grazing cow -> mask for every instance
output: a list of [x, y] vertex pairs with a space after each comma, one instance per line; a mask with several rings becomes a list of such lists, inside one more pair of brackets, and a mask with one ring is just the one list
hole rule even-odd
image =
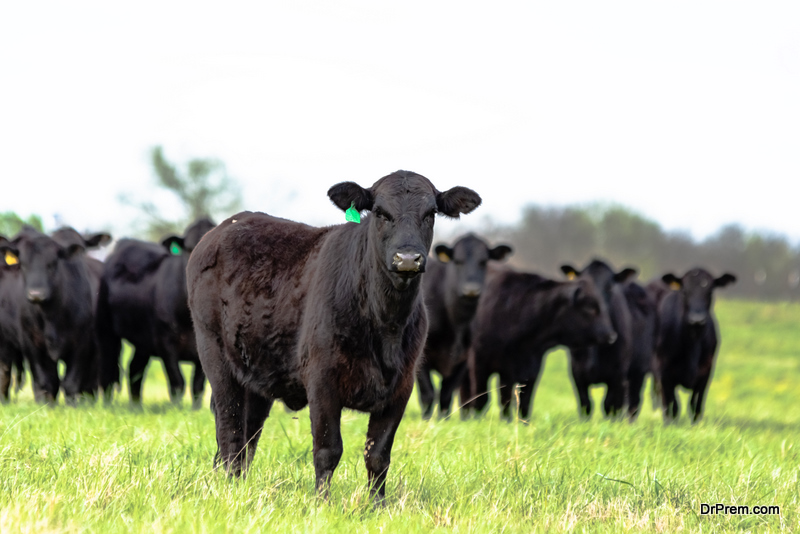
[[239, 477], [251, 463], [264, 422], [275, 398], [294, 411], [309, 405], [317, 491], [327, 496], [331, 479], [343, 451], [339, 420], [344, 407], [370, 413], [365, 454], [372, 499], [383, 501], [393, 441], [413, 386], [427, 331], [427, 318], [420, 285], [432, 239], [435, 213], [456, 218], [475, 209], [482, 201], [474, 191], [460, 186], [440, 193], [426, 177], [407, 171], [396, 171], [366, 189], [350, 181], [331, 186], [327, 196], [352, 219], [362, 210], [372, 211], [362, 222], [319, 228], [259, 213], [243, 212], [228, 219], [205, 237], [190, 259], [187, 271], [189, 303], [196, 330], [200, 358], [211, 383], [214, 398], [218, 451], [215, 463], [221, 460], [229, 474]]
[[132, 239], [120, 240], [112, 253], [106, 260], [100, 290], [97, 320], [97, 329], [101, 350], [101, 383], [106, 401], [110, 401], [113, 395], [113, 384], [119, 384], [121, 339], [125, 337], [136, 349], [129, 365], [129, 385], [131, 402], [140, 406], [142, 383], [146, 367], [153, 355], [162, 359], [169, 384], [169, 392], [172, 402], [180, 404], [185, 392], [185, 381], [180, 368], [180, 361], [194, 363], [192, 382], [193, 409], [201, 408], [205, 378], [197, 353], [194, 331], [188, 306], [186, 286], [186, 266], [192, 252], [204, 235], [216, 225], [204, 216], [187, 227], [184, 237], [172, 236], [165, 238], [160, 245]]
[[[27, 227], [10, 243], [17, 253], [24, 281], [24, 296], [36, 311], [21, 314], [23, 336], [31, 362], [37, 396], [51, 402], [55, 400], [59, 387], [63, 388], [67, 403], [74, 404], [80, 395], [94, 399], [98, 383], [98, 370], [94, 326], [94, 304], [96, 300], [97, 279], [85, 254], [86, 242], [71, 242], [62, 246], [57, 240]], [[66, 373], [63, 379], [59, 382], [56, 363], [60, 360], [66, 364]], [[87, 240], [98, 244], [111, 238], [106, 234], [99, 234]], [[42, 345], [50, 359], [43, 355]]]
[[429, 418], [433, 412], [436, 393], [430, 375], [431, 371], [436, 371], [443, 377], [439, 394], [439, 416], [443, 417], [449, 414], [454, 391], [459, 388], [466, 373], [466, 350], [470, 343], [470, 323], [474, 317], [481, 292], [483, 288], [488, 260], [502, 260], [513, 251], [510, 246], [500, 245], [490, 249], [484, 241], [473, 234], [467, 234], [456, 241], [452, 248], [445, 245], [437, 245], [434, 250], [437, 259], [429, 259], [423, 279], [423, 290], [429, 323], [428, 334], [417, 380], [420, 399], [424, 418]]
[[11, 250], [8, 240], [0, 235], [0, 403], [8, 403], [12, 377], [16, 375], [18, 390], [21, 385], [24, 375], [23, 351], [20, 341], [21, 328], [20, 315], [20, 304], [23, 293], [23, 281], [17, 257]]
[[662, 277], [663, 283], [678, 288], [663, 295], [658, 310], [659, 323], [654, 364], [654, 373], [661, 390], [664, 420], [667, 424], [679, 416], [680, 408], [675, 392], [677, 385], [692, 390], [690, 405], [693, 423], [702, 417], [704, 396], [713, 370], [718, 341], [717, 327], [712, 308], [714, 289], [724, 287], [736, 281], [736, 276], [727, 273], [717, 278], [701, 268], [694, 268], [680, 278], [670, 273]]
[[[628, 279], [636, 274], [636, 270], [628, 268], [616, 273], [605, 262], [595, 259], [581, 271], [569, 265], [562, 265], [561, 270], [570, 279], [590, 278], [598, 291], [608, 312], [612, 326], [617, 335], [615, 343], [580, 347], [568, 347], [570, 366], [574, 387], [578, 396], [580, 416], [587, 418], [591, 417], [592, 409], [592, 402], [589, 390], [591, 385], [604, 384], [608, 387], [603, 405], [605, 415], [611, 417], [621, 416], [629, 394], [629, 374], [633, 357], [633, 342], [632, 319], [623, 286]], [[638, 412], [638, 401], [635, 407]]]
[[548, 350], [560, 344], [576, 347], [613, 343], [617, 336], [613, 329], [606, 304], [590, 278], [560, 282], [533, 274], [489, 267], [485, 290], [479, 302], [475, 318], [472, 324], [472, 345], [468, 353], [468, 361], [472, 399], [467, 406], [471, 412], [481, 413], [488, 402], [488, 380], [493, 373], [499, 373], [502, 414], [508, 420], [512, 419], [511, 400], [516, 384], [523, 384], [519, 400], [519, 413], [523, 420], [528, 418], [543, 359]]

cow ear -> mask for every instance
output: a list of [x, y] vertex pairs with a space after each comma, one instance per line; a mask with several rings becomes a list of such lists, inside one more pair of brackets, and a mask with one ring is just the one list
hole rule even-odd
[[632, 268], [626, 268], [619, 272], [615, 274], [613, 278], [616, 283], [623, 283], [637, 274], [637, 270]]
[[162, 240], [162, 244], [171, 254], [176, 255], [180, 255], [184, 249], [184, 239], [181, 237], [172, 235]]
[[354, 182], [342, 182], [331, 187], [327, 193], [332, 202], [344, 212], [352, 206], [359, 212], [372, 209], [374, 202], [374, 197], [370, 189], [363, 188]]
[[13, 266], [19, 264], [19, 252], [17, 248], [11, 245], [9, 241], [1, 236], [0, 237], [0, 256], [2, 259], [1, 265]]
[[489, 251], [489, 257], [491, 260], [495, 260], [499, 261], [504, 259], [513, 253], [513, 250], [510, 246], [502, 244], [504, 245], [499, 245], [490, 250]]
[[436, 203], [438, 212], [448, 217], [455, 218], [459, 218], [460, 214], [468, 214], [478, 207], [482, 201], [481, 197], [474, 191], [468, 188], [460, 186], [456, 186], [444, 192], [441, 192], [436, 195]]
[[106, 233], [97, 233], [84, 240], [86, 248], [93, 248], [105, 245], [109, 243], [112, 238], [110, 234]]
[[714, 287], [724, 287], [728, 285], [736, 282], [736, 276], [726, 273], [714, 280]]
[[682, 285], [681, 279], [672, 274], [673, 273], [668, 273], [662, 276], [662, 281], [666, 283], [671, 289], [676, 290], [681, 289]]
[[568, 280], [573, 280], [579, 276], [580, 272], [570, 265], [566, 264], [561, 266], [561, 270], [566, 276]]
[[454, 253], [453, 249], [445, 245], [437, 245], [434, 250], [437, 257], [442, 263], [447, 263], [451, 261]]

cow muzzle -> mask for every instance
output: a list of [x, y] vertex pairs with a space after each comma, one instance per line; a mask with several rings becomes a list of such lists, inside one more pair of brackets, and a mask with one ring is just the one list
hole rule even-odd
[[48, 296], [47, 292], [45, 290], [37, 289], [31, 289], [27, 291], [27, 298], [29, 302], [36, 304], [44, 302], [47, 300]]
[[399, 252], [394, 254], [392, 264], [396, 268], [398, 272], [420, 272], [422, 264], [422, 255], [418, 253], [401, 253]]
[[687, 322], [689, 326], [697, 327], [704, 326], [707, 321], [707, 315], [703, 313], [692, 312], [687, 315]]
[[482, 288], [480, 284], [476, 283], [465, 283], [461, 289], [461, 296], [469, 298], [477, 298], [480, 296]]

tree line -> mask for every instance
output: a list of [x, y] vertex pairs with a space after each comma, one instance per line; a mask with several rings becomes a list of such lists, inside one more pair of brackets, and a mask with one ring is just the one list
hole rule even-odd
[[762, 300], [800, 300], [800, 244], [793, 244], [783, 235], [745, 231], [740, 225], [730, 224], [704, 240], [696, 241], [686, 232], [666, 231], [657, 223], [623, 207], [598, 205], [590, 206], [548, 207], [529, 205], [524, 210], [520, 221], [514, 225], [499, 226], [490, 224], [484, 235], [494, 242], [505, 242], [513, 246], [515, 251], [512, 262], [518, 268], [536, 271], [554, 277], [561, 277], [560, 265], [568, 263], [580, 269], [595, 257], [604, 259], [619, 269], [629, 265], [638, 268], [640, 281], [646, 282], [667, 272], [679, 275], [696, 266], [702, 266], [717, 276], [727, 271], [739, 277], [737, 283], [726, 290], [726, 296]]

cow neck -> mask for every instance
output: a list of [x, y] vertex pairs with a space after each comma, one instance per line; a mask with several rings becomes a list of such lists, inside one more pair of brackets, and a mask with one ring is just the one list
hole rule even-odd
[[[61, 331], [71, 328], [76, 325], [82, 325], [87, 317], [91, 312], [91, 291], [88, 285], [88, 269], [81, 258], [73, 258], [60, 262], [56, 282], [53, 286], [51, 297], [45, 305], [40, 305], [44, 319], [57, 329]], [[70, 288], [64, 292], [63, 288]]]
[[528, 313], [521, 317], [522, 324], [534, 325], [531, 341], [543, 350], [547, 350], [559, 344], [560, 334], [557, 320], [560, 310], [560, 299], [558, 293], [563, 289], [563, 283], [550, 288], [544, 289], [534, 287], [529, 292], [529, 298], [535, 304], [529, 308], [524, 308]]

